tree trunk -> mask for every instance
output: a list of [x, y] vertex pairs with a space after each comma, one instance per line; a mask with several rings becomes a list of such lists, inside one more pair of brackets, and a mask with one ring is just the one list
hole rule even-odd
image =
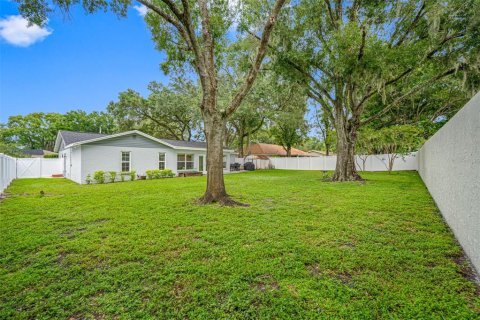
[[242, 130], [239, 134], [238, 138], [239, 140], [238, 145], [238, 149], [239, 157], [242, 158], [244, 157], [244, 140], [245, 136]]
[[206, 163], [207, 175], [207, 187], [203, 197], [199, 200], [201, 204], [217, 203], [224, 205], [243, 205], [231, 199], [226, 192], [224, 181], [223, 164], [223, 145], [226, 121], [218, 112], [212, 115], [205, 112], [204, 116], [205, 132], [207, 147]]
[[287, 146], [286, 151], [286, 155], [287, 157], [291, 157], [291, 146]]
[[357, 136], [357, 126], [355, 126], [343, 116], [343, 112], [337, 113], [336, 122], [337, 148], [337, 153], [336, 168], [331, 181], [357, 181], [362, 180], [356, 169], [355, 160], [355, 144]]

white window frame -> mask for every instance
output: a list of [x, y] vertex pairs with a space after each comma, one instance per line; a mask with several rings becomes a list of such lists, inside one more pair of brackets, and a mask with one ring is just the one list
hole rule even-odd
[[[121, 151], [121, 172], [130, 172], [131, 170], [131, 151]], [[128, 162], [126, 161], [124, 161], [123, 157], [124, 153], [128, 154]], [[128, 171], [124, 171], [123, 169], [123, 165], [125, 164], [128, 163]]]
[[[177, 171], [183, 171], [194, 170], [194, 169], [195, 161], [194, 163], [195, 156], [194, 154], [186, 153], [180, 153], [178, 154], [177, 155]], [[183, 156], [184, 158], [183, 162], [184, 168], [182, 169], [179, 168], [179, 163], [182, 163], [182, 161], [179, 161], [179, 156]], [[192, 160], [191, 161], [187, 161], [187, 156], [191, 156]], [[188, 167], [187, 163], [191, 163], [191, 168], [188, 168]]]
[[[165, 170], [166, 168], [166, 153], [164, 152], [159, 152], [158, 164], [158, 168], [161, 170]], [[163, 154], [163, 160], [160, 159], [162, 158], [160, 158]], [[163, 164], [163, 169], [161, 165]]]

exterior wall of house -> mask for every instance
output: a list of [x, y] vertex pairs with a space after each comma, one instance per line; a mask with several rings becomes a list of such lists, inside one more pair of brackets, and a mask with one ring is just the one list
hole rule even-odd
[[81, 180], [83, 184], [88, 174], [93, 175], [94, 172], [99, 170], [108, 171], [115, 171], [119, 172], [122, 170], [121, 163], [121, 155], [124, 150], [130, 152], [130, 171], [136, 171], [137, 174], [144, 175], [147, 170], [158, 169], [159, 163], [159, 153], [165, 153], [166, 157], [166, 168], [171, 169], [175, 171], [176, 167], [176, 154], [173, 149], [166, 147], [162, 147], [158, 143], [156, 148], [146, 148], [115, 146], [107, 146], [86, 144], [81, 146], [82, 150], [82, 167]]
[[82, 164], [81, 158], [82, 156], [80, 147], [75, 147], [73, 148], [64, 149], [59, 152], [59, 160], [61, 160], [61, 166], [64, 177], [69, 179], [78, 183], [82, 182], [81, 174]]
[[[81, 164], [75, 164], [81, 168], [81, 172], [80, 177], [74, 179], [72, 175], [68, 178], [79, 183], [85, 183], [88, 174], [92, 175], [97, 170], [121, 172], [121, 155], [122, 151], [130, 151], [130, 165], [131, 171], [135, 170], [138, 175], [145, 175], [146, 170], [158, 169], [159, 163], [159, 153], [165, 153], [166, 159], [165, 168], [177, 173], [177, 154], [194, 154], [194, 170], [200, 170], [199, 162], [200, 156], [203, 156], [204, 165], [203, 172], [206, 173], [206, 152], [202, 150], [177, 150], [157, 143], [156, 148], [150, 147], [113, 146], [90, 144], [81, 145]], [[230, 155], [226, 154], [226, 171], [229, 171], [230, 165]]]

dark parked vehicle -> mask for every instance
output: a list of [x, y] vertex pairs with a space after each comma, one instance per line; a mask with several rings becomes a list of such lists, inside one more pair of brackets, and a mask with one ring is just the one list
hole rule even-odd
[[230, 165], [230, 171], [240, 171], [240, 167], [241, 167], [240, 163], [234, 163]]
[[244, 170], [250, 171], [254, 171], [255, 169], [255, 164], [252, 162], [246, 162], [244, 165]]

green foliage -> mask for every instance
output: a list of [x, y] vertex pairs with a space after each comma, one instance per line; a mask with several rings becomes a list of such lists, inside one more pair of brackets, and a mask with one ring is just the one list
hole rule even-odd
[[44, 158], [57, 158], [60, 156], [57, 154], [48, 154], [44, 155]]
[[93, 175], [93, 179], [94, 179], [96, 183], [101, 184], [103, 184], [105, 181], [105, 172], [100, 170], [96, 171], [95, 171]]
[[87, 184], [91, 184], [92, 180], [92, 178], [90, 174], [87, 174], [86, 178], [86, 182]]
[[190, 141], [194, 136], [195, 132], [200, 130], [200, 122], [201, 118], [200, 111], [198, 107], [201, 97], [199, 88], [190, 81], [175, 78], [168, 87], [156, 82], [151, 82], [148, 87], [150, 94], [146, 99], [132, 89], [119, 93], [118, 102], [111, 102], [108, 106], [108, 111], [119, 125], [120, 130], [128, 130], [137, 129], [154, 136], [158, 137]]
[[112, 183], [115, 182], [116, 177], [118, 173], [115, 171], [109, 171], [108, 174], [109, 181]]
[[113, 133], [116, 129], [113, 118], [105, 113], [101, 112], [93, 112], [88, 114], [83, 111], [78, 110], [65, 113], [67, 114], [37, 112], [28, 114], [24, 116], [19, 115], [9, 117], [7, 124], [0, 128], [0, 138], [2, 142], [31, 149], [41, 149], [53, 151], [56, 137], [59, 130], [66, 130], [86, 132], [94, 132]]
[[175, 175], [175, 173], [170, 169], [166, 169], [162, 170], [162, 174], [161, 172], [162, 177], [168, 177], [168, 178], [176, 176]]
[[[480, 306], [477, 285], [466, 277], [468, 270], [461, 248], [448, 228], [418, 174], [414, 172], [364, 173], [366, 184], [322, 182], [323, 173], [318, 171], [260, 170], [255, 172], [225, 175], [225, 181], [231, 194], [241, 194], [241, 200], [250, 204], [248, 208], [200, 206], [193, 201], [205, 188], [206, 177], [197, 177], [85, 186], [63, 179], [18, 179], [6, 190], [9, 195], [0, 205], [0, 268], [1, 298], [0, 319], [70, 319], [116, 318], [135, 319], [404, 319], [477, 319]], [[50, 196], [38, 197], [40, 189]]]
[[15, 145], [11, 143], [8, 143], [0, 142], [0, 153], [2, 153], [12, 157], [21, 158], [27, 158], [31, 156], [26, 154], [25, 154], [15, 147]]
[[[308, 91], [308, 96], [317, 103], [342, 139], [355, 140], [355, 131], [361, 127], [372, 125], [377, 128], [399, 124], [414, 124], [424, 117], [432, 121], [435, 115], [451, 115], [479, 88], [480, 44], [480, 6], [478, 0], [421, 1], [414, 0], [398, 1], [332, 1], [302, 0], [286, 8], [279, 22], [273, 50], [275, 66], [278, 73], [302, 83]], [[345, 148], [354, 145], [355, 141], [340, 144]], [[451, 98], [457, 96], [461, 99]]]
[[136, 171], [131, 171], [127, 174], [130, 176], [130, 181], [134, 181], [136, 178]]
[[157, 179], [162, 178], [173, 177], [174, 175], [173, 171], [170, 169], [166, 169], [162, 170], [158, 169], [153, 169], [151, 170], [146, 170], [146, 174], [148, 179]]

